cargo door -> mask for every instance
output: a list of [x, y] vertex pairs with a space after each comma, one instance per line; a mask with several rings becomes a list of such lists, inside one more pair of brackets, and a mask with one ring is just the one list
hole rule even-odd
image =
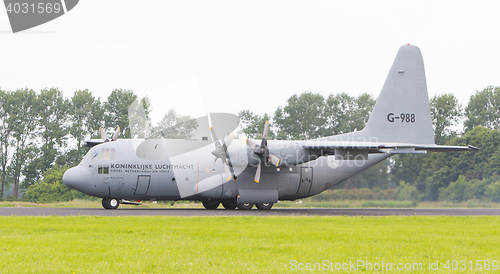
[[136, 189], [135, 190], [134, 194], [137, 195], [146, 195], [148, 191], [150, 182], [151, 175], [139, 175], [137, 181]]

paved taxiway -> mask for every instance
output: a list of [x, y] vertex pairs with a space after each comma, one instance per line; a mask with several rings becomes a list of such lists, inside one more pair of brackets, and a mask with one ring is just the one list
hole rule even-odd
[[62, 216], [414, 216], [418, 215], [423, 216], [468, 216], [489, 215], [491, 216], [500, 215], [500, 209], [389, 209], [367, 208], [356, 209], [352, 208], [346, 209], [321, 208], [293, 209], [274, 209], [267, 211], [263, 211], [255, 209], [249, 210], [228, 210], [220, 209], [216, 210], [194, 209], [165, 209], [157, 208], [153, 209], [139, 208], [122, 208], [115, 210], [107, 210], [99, 208], [0, 208], [0, 216], [49, 216], [53, 215]]

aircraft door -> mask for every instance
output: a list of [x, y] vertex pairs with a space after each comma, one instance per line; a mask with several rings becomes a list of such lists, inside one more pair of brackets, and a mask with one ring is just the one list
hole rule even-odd
[[146, 195], [148, 191], [151, 177], [150, 175], [138, 175], [137, 184], [135, 190], [134, 195]]
[[313, 171], [312, 167], [301, 167], [300, 170], [300, 182], [297, 194], [301, 194], [305, 195], [309, 194], [311, 188]]
[[90, 192], [91, 191], [92, 195], [100, 197], [103, 197], [110, 196], [109, 177], [109, 167], [105, 165], [98, 165], [98, 174], [93, 176]]

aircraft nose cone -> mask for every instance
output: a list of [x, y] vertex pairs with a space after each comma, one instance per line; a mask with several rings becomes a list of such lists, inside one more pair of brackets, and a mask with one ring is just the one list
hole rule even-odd
[[63, 178], [63, 183], [69, 187], [70, 187], [79, 191], [86, 193], [90, 187], [92, 173], [89, 170], [82, 166], [78, 166], [76, 167], [71, 168], [64, 173]]

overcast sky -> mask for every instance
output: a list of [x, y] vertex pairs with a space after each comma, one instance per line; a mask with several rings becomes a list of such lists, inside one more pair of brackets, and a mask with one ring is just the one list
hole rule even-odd
[[70, 98], [77, 89], [89, 89], [104, 101], [114, 88], [130, 89], [140, 96], [147, 96], [152, 99], [155, 116], [162, 116], [168, 108], [176, 108], [179, 113], [201, 116], [207, 111], [236, 113], [244, 109], [249, 109], [259, 114], [272, 113], [292, 95], [306, 91], [324, 94], [345, 92], [353, 96], [366, 92], [377, 97], [390, 67], [400, 46], [409, 43], [420, 47], [425, 63], [429, 96], [444, 93], [453, 93], [465, 107], [471, 95], [489, 85], [500, 86], [500, 21], [498, 15], [500, 5], [498, 1], [225, 1], [166, 1], [82, 0], [76, 7], [65, 15], [50, 22], [21, 33], [12, 34], [6, 12], [0, 12], [0, 38], [1, 44], [0, 89], [11, 90], [26, 87], [38, 90], [48, 87], [57, 87], [63, 90], [65, 97]]

